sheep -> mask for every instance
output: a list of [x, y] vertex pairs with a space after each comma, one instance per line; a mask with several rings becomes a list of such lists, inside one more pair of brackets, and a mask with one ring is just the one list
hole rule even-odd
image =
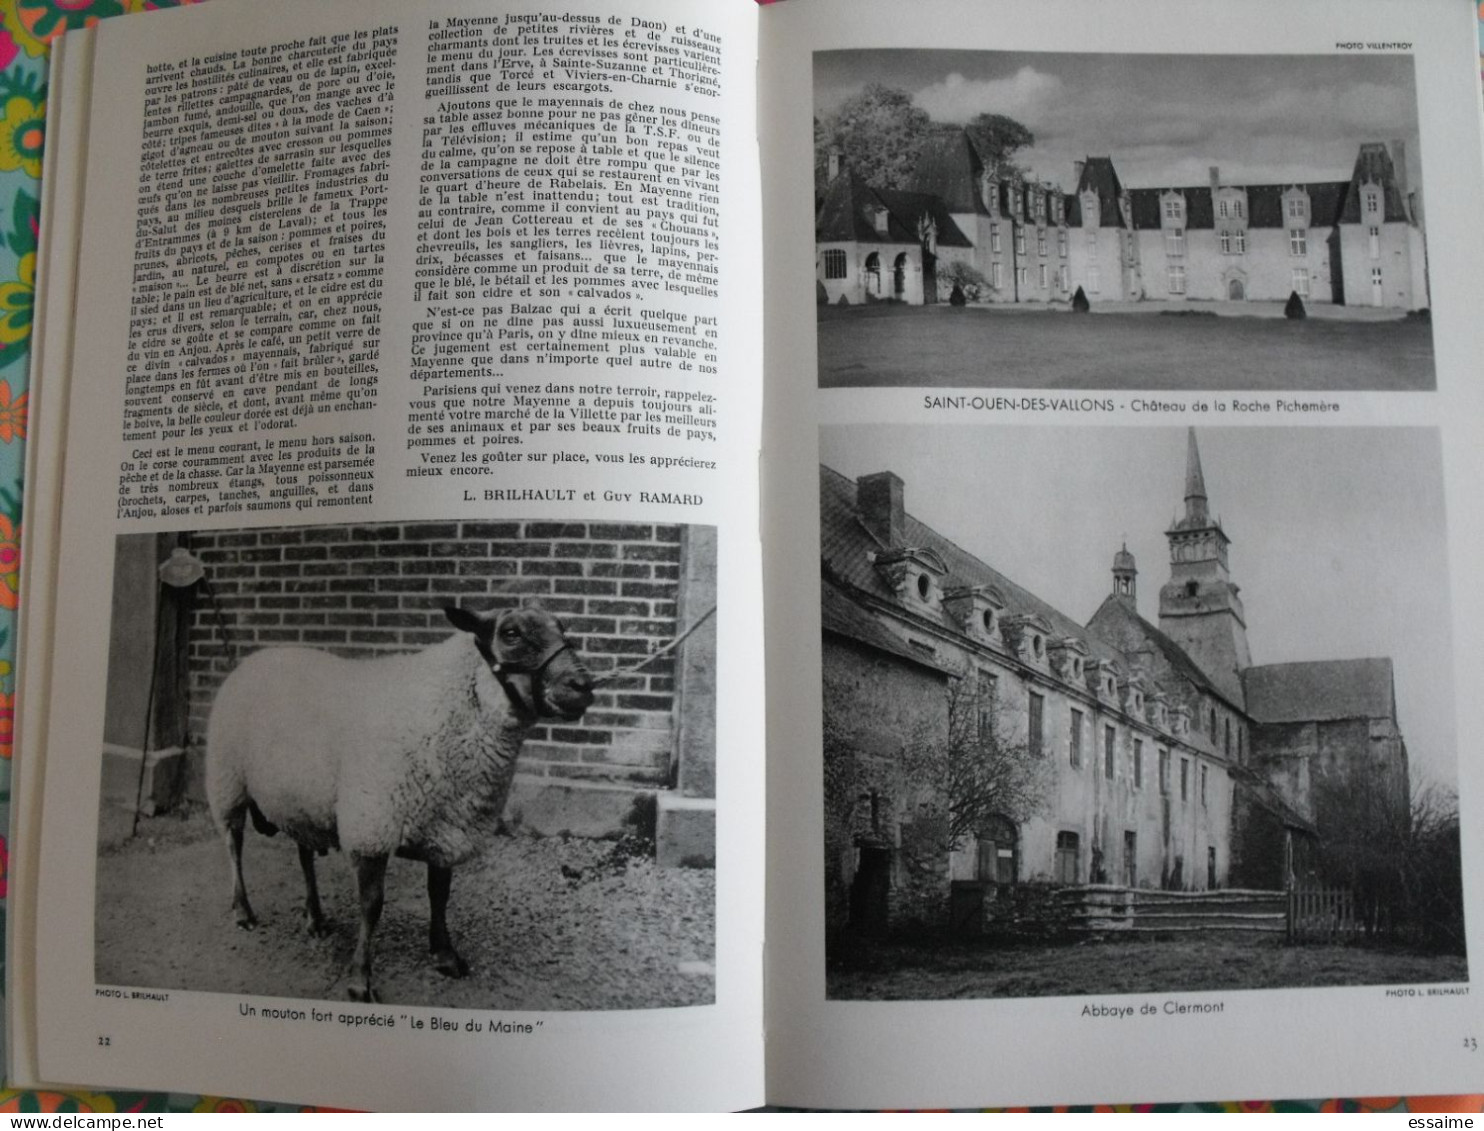
[[326, 932], [315, 876], [315, 856], [339, 847], [352, 861], [360, 905], [359, 933], [347, 977], [351, 1000], [377, 1002], [371, 979], [371, 942], [383, 905], [385, 869], [392, 854], [426, 862], [430, 912], [429, 947], [438, 973], [462, 978], [469, 970], [448, 936], [446, 913], [453, 867], [477, 854], [492, 836], [508, 795], [522, 741], [540, 719], [578, 720], [593, 701], [593, 680], [552, 615], [534, 604], [493, 614], [446, 607], [455, 634], [419, 652], [374, 659], [344, 659], [313, 649], [277, 646], [255, 652], [227, 677], [215, 698], [207, 733], [206, 786], [212, 816], [228, 847], [232, 881], [231, 907], [238, 927], [251, 930], [257, 922], [244, 887], [241, 857], [246, 819], [267, 836], [282, 829], [296, 842], [306, 887], [305, 922], [312, 935]]

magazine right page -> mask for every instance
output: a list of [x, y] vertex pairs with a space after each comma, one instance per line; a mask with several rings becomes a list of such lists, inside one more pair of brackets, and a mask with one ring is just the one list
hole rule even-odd
[[1476, 311], [1484, 206], [1472, 9], [1441, 1], [1409, 4], [1041, 4], [788, 4], [762, 11], [761, 79], [770, 388], [764, 457], [770, 710], [769, 1102], [792, 1105], [878, 1107], [1071, 1104], [1476, 1091], [1484, 1084], [1484, 1020], [1471, 980], [1480, 960], [1481, 634], [1481, 336]]

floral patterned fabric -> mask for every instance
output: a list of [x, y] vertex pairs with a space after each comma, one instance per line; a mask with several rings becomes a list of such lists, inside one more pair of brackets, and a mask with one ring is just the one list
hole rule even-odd
[[[20, 502], [28, 395], [26, 390], [37, 253], [39, 182], [45, 128], [47, 51], [49, 43], [68, 29], [93, 25], [97, 20], [193, 0], [0, 0], [0, 447], [0, 833], [9, 828], [10, 759], [12, 752], [14, 635], [18, 577], [23, 546]], [[135, 1092], [49, 1092], [0, 1090], [0, 1113], [310, 1111], [331, 1109], [298, 1108], [217, 1097]], [[1484, 1095], [1236, 1101], [1223, 1103], [1095, 1106], [1016, 1109], [1042, 1111], [1299, 1111], [1484, 1111]], [[0, 901], [7, 893], [8, 842], [0, 835]], [[1484, 0], [1479, 0], [1481, 75], [1484, 79]], [[0, 930], [5, 908], [0, 902]]]

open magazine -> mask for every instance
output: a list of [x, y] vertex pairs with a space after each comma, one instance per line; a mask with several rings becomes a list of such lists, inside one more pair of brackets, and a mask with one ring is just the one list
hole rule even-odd
[[9, 948], [11, 1081], [197, 1091], [366, 1108], [924, 1106], [1474, 1089], [1480, 1078], [1469, 955], [1478, 951], [1474, 744], [1480, 598], [1467, 580], [1481, 525], [1471, 272], [1484, 198], [1469, 16], [1445, 4], [1221, 8], [1172, 4], [980, 6], [581, 4], [218, 3], [69, 34], [54, 59], [38, 297]]

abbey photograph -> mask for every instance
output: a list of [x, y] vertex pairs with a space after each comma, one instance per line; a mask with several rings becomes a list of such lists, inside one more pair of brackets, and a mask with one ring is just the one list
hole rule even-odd
[[1430, 428], [839, 427], [821, 428], [824, 865], [829, 998], [915, 1000], [1431, 983], [1466, 981], [1447, 543], [1439, 434]]
[[94, 972], [101, 993], [190, 991], [475, 1009], [608, 1010], [711, 1004], [715, 996], [716, 528], [643, 523], [451, 520], [120, 535], [115, 541], [113, 608], [100, 768]]
[[1200, 390], [1431, 390], [1436, 387], [1414, 62], [1407, 53], [1332, 56], [1130, 55], [938, 50], [851, 50], [814, 54], [814, 192], [818, 377], [820, 387], [1122, 388]]

